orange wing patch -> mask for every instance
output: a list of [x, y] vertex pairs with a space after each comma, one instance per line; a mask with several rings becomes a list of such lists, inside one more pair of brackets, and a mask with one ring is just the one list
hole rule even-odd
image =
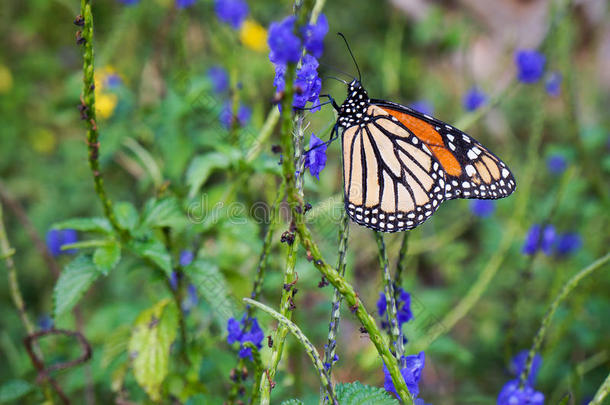
[[396, 118], [406, 127], [419, 139], [426, 144], [440, 163], [447, 174], [457, 177], [462, 174], [462, 169], [460, 164], [453, 154], [445, 147], [441, 135], [436, 131], [432, 125], [422, 120], [402, 112], [387, 108], [379, 107]]

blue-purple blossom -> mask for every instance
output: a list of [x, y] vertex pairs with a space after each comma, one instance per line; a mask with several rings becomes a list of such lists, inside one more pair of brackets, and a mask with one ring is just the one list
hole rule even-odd
[[535, 391], [533, 387], [527, 385], [522, 388], [519, 387], [519, 379], [509, 381], [505, 384], [498, 396], [497, 405], [544, 405], [544, 396], [542, 393]]
[[543, 75], [546, 61], [546, 57], [542, 54], [534, 50], [518, 50], [515, 55], [515, 61], [518, 71], [518, 79], [522, 82], [528, 84], [535, 83], [540, 80]]
[[240, 358], [248, 358], [253, 359], [251, 348], [244, 347], [243, 343], [250, 342], [255, 345], [258, 349], [262, 349], [262, 341], [264, 337], [264, 334], [258, 323], [257, 319], [255, 317], [249, 318], [248, 321], [245, 314], [239, 322], [233, 318], [228, 319], [227, 330], [228, 332], [227, 341], [230, 345], [237, 342], [240, 343], [240, 349], [238, 354]]
[[180, 254], [179, 261], [180, 265], [184, 267], [184, 266], [188, 266], [193, 260], [194, 259], [194, 255], [193, 251], [189, 250], [182, 250]]
[[196, 0], [176, 0], [175, 3], [177, 8], [182, 9], [190, 7], [196, 3]]
[[138, 3], [139, 3], [140, 0], [118, 0], [125, 5], [134, 5]]
[[559, 72], [551, 72], [547, 77], [545, 84], [546, 91], [549, 95], [553, 97], [557, 97], [561, 94], [561, 90], [562, 76]]
[[37, 324], [39, 328], [43, 331], [47, 331], [53, 329], [54, 325], [54, 322], [52, 317], [48, 314], [44, 314], [38, 318]]
[[235, 29], [240, 28], [247, 16], [249, 11], [248, 4], [243, 0], [215, 0], [215, 11], [219, 20], [229, 24]]
[[46, 236], [46, 240], [47, 246], [51, 254], [55, 257], [59, 256], [61, 254], [72, 254], [76, 253], [76, 249], [61, 250], [62, 246], [69, 244], [76, 243], [78, 240], [78, 235], [76, 230], [72, 229], [66, 229], [60, 230], [52, 229], [47, 232]]
[[109, 88], [115, 88], [121, 85], [122, 81], [121, 77], [117, 74], [113, 73], [106, 76], [105, 81], [105, 85]]
[[187, 292], [186, 296], [182, 302], [182, 309], [185, 314], [188, 314], [193, 308], [197, 306], [198, 302], [198, 297], [196, 287], [192, 284], [187, 285]]
[[273, 22], [270, 26], [268, 34], [268, 43], [270, 50], [269, 58], [275, 65], [282, 64], [298, 62], [301, 56], [301, 40], [294, 32], [295, 18], [294, 16], [290, 16], [279, 22]]
[[472, 87], [463, 97], [463, 102], [464, 108], [468, 111], [474, 111], [486, 103], [487, 99], [486, 94], [476, 87]]
[[578, 233], [571, 232], [567, 233], [558, 235], [556, 239], [555, 250], [558, 255], [563, 256], [571, 254], [578, 250], [582, 245], [582, 237]]
[[314, 177], [319, 180], [319, 174], [324, 168], [326, 164], [327, 158], [326, 154], [327, 146], [325, 142], [324, 142], [312, 133], [309, 144], [309, 148], [305, 155], [305, 163], [304, 161], [305, 168], [309, 168], [310, 174]]
[[[512, 375], [519, 377], [526, 367], [527, 359], [529, 352], [528, 350], [524, 350], [515, 355], [511, 360], [510, 367], [509, 369]], [[526, 383], [530, 386], [534, 386], [536, 378], [540, 368], [542, 360], [541, 356], [539, 354], [535, 354]]]
[[535, 254], [538, 250], [542, 250], [547, 255], [551, 255], [556, 236], [555, 229], [552, 225], [546, 225], [543, 231], [541, 230], [541, 226], [535, 223], [530, 229], [523, 246], [522, 251], [524, 254], [531, 255]]
[[220, 114], [219, 118], [221, 123], [225, 128], [230, 129], [236, 121], [240, 126], [245, 126], [249, 121], [252, 114], [251, 109], [247, 106], [240, 104], [236, 115], [234, 117], [232, 110], [232, 105], [230, 102], [226, 102]]
[[212, 84], [215, 92], [220, 94], [224, 92], [228, 89], [229, 85], [229, 77], [227, 71], [223, 68], [219, 66], [213, 66], [208, 69], [207, 74], [208, 78]]
[[410, 104], [409, 107], [423, 114], [432, 115], [433, 115], [434, 111], [434, 107], [429, 101], [425, 100], [417, 100]]
[[[414, 398], [419, 395], [419, 383], [421, 379], [421, 375], [425, 365], [425, 355], [423, 351], [418, 354], [405, 357], [406, 366], [400, 370], [405, 382], [408, 390]], [[384, 362], [383, 366], [384, 378], [384, 389], [389, 392], [397, 395], [397, 393], [389, 371]]]
[[169, 278], [170, 287], [174, 290], [176, 290], [178, 286], [179, 276], [179, 275], [176, 271], [172, 271]]
[[[401, 287], [398, 287], [398, 294], [396, 298], [397, 316], [399, 327], [413, 319], [413, 315], [410, 307], [411, 301], [410, 294]], [[377, 307], [379, 316], [385, 319], [385, 315], [387, 308], [387, 303], [384, 291], [381, 291], [377, 303]], [[383, 320], [382, 323], [382, 327], [385, 328], [388, 326], [387, 321]]]
[[[319, 97], [322, 83], [317, 71], [319, 63], [315, 57], [306, 53], [302, 60], [301, 67], [297, 70], [296, 79], [294, 83], [295, 92], [293, 100], [293, 108], [304, 108], [307, 103], [311, 102], [315, 105], [319, 105]], [[276, 64], [276, 73], [274, 81], [274, 85], [278, 92], [284, 90], [285, 86], [285, 80], [286, 64]], [[321, 108], [319, 106], [311, 109], [315, 112]]]
[[309, 24], [302, 28], [302, 33], [307, 51], [317, 58], [321, 58], [324, 49], [323, 40], [329, 29], [328, 21], [324, 14], [320, 14], [315, 25]]
[[565, 158], [563, 156], [559, 155], [551, 155], [547, 160], [547, 167], [550, 172], [554, 174], [561, 174], [567, 167], [567, 162]]
[[495, 209], [495, 202], [491, 200], [471, 200], [470, 205], [470, 209], [473, 214], [481, 218], [489, 217], [494, 213]]

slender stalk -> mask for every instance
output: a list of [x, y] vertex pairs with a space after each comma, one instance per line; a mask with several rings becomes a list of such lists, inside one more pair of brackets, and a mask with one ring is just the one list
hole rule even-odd
[[555, 312], [559, 306], [567, 297], [575, 287], [577, 287], [581, 280], [596, 270], [600, 268], [610, 260], [610, 253], [607, 253], [606, 255], [597, 260], [587, 267], [583, 269], [573, 276], [563, 287], [547, 311], [541, 323], [541, 325], [535, 337], [527, 359], [526, 366], [520, 376], [520, 382], [522, 386], [524, 385], [530, 372], [534, 356], [539, 351], [545, 336], [547, 330], [553, 317]]
[[588, 405], [602, 405], [603, 401], [610, 392], [610, 375], [609, 373], [605, 380], [602, 384], [598, 389], [594, 397], [589, 403]]
[[395, 349], [396, 357], [401, 364], [403, 362], [404, 348], [404, 344], [400, 327], [398, 322], [396, 302], [393, 283], [389, 268], [389, 262], [385, 244], [383, 234], [379, 232], [375, 232], [375, 235], [379, 251], [379, 259], [383, 274], [384, 286], [384, 291], [386, 302], [386, 311], [388, 323], [390, 330], [390, 340]]
[[404, 232], [404, 234], [400, 248], [396, 266], [396, 272], [394, 278], [394, 285], [400, 288], [402, 281], [402, 277], [406, 263], [406, 258], [408, 250], [409, 244], [409, 232]]
[[96, 119], [94, 68], [94, 57], [93, 42], [94, 38], [93, 27], [93, 18], [91, 4], [92, 0], [81, 0], [81, 14], [83, 25], [79, 35], [83, 50], [83, 86], [82, 103], [80, 108], [83, 120], [86, 120], [87, 128], [88, 162], [93, 176], [95, 190], [102, 204], [104, 213], [114, 229], [119, 235], [124, 236], [126, 232], [122, 229], [117, 221], [112, 207], [112, 203], [106, 193], [102, 176], [100, 171], [99, 158], [100, 143], [99, 142], [99, 132]]
[[[340, 308], [342, 300], [342, 297], [339, 291], [335, 288], [333, 292], [333, 298], [331, 306], [331, 314], [329, 324], [329, 328], [327, 344], [325, 349], [324, 358], [324, 364], [330, 377], [332, 367], [334, 363], [334, 359], [336, 352], [336, 343], [340, 320]], [[349, 236], [349, 218], [344, 210], [341, 224], [341, 228], [339, 232], [339, 252], [337, 262], [337, 271], [343, 278], [345, 274], [346, 262], [347, 244]]]
[[339, 404], [337, 400], [328, 374], [326, 371], [318, 353], [315, 347], [301, 330], [292, 321], [276, 311], [261, 303], [244, 297], [244, 302], [245, 302], [258, 308], [265, 312], [280, 322], [280, 324], [285, 326], [287, 330], [291, 332], [304, 347], [307, 353], [311, 359], [316, 370], [322, 386], [324, 386], [328, 395], [330, 401], [335, 405]]
[[[261, 404], [265, 405], [270, 403], [271, 383], [276, 373], [278, 365], [282, 355], [285, 339], [288, 332], [288, 328], [284, 323], [280, 323], [277, 328], [273, 340], [274, 341], [269, 366], [264, 374], [261, 378], [260, 388], [261, 394]], [[291, 314], [290, 305], [294, 291], [292, 287], [295, 280], [295, 272], [296, 256], [298, 244], [298, 240], [295, 239], [293, 243], [288, 247], [288, 252], [286, 269], [284, 273], [284, 284], [281, 298], [280, 307], [281, 315], [287, 319], [291, 318]], [[244, 298], [244, 301], [250, 304], [254, 302]]]

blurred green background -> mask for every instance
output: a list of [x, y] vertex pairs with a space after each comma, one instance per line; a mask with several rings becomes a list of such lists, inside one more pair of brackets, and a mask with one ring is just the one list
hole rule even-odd
[[[355, 74], [355, 68], [337, 32], [346, 34], [362, 71], [363, 82], [371, 96], [407, 104], [427, 102], [436, 117], [453, 124], [476, 113], [468, 112], [462, 98], [476, 85], [493, 104], [467, 131], [509, 164], [518, 183], [516, 194], [493, 205], [494, 213], [482, 219], [469, 201], [446, 202], [430, 221], [410, 233], [410, 246], [403, 287], [412, 294], [416, 319], [406, 327], [409, 354], [426, 340], [425, 319], [441, 320], [463, 297], [492, 260], [501, 259], [497, 273], [470, 312], [426, 349], [426, 364], [420, 387], [421, 397], [433, 404], [492, 404], [509, 375], [509, 358], [530, 346], [543, 314], [565, 280], [609, 250], [610, 106], [610, 11], [606, 1], [478, 0], [399, 0], [371, 2], [328, 0], [323, 10], [330, 24], [320, 68], [321, 75], [341, 75], [334, 68]], [[266, 27], [292, 12], [292, 1], [249, 1], [248, 21], [237, 30], [219, 21], [209, 0], [179, 10], [171, 0], [144, 0], [132, 5], [113, 0], [94, 1], [97, 107], [102, 169], [110, 198], [140, 208], [154, 196], [175, 196], [184, 212], [204, 204], [210, 208], [222, 200], [225, 208], [214, 221], [183, 221], [174, 235], [173, 259], [188, 248], [218, 267], [239, 316], [242, 297], [249, 296], [266, 224], [251, 207], [274, 200], [280, 169], [270, 146], [280, 141], [276, 130], [260, 147], [260, 155], [250, 162], [243, 158], [253, 147], [274, 102], [273, 71], [266, 44]], [[0, 197], [27, 310], [39, 329], [48, 327], [53, 310], [54, 269], [61, 269], [73, 258], [69, 253], [46, 258], [35, 238], [43, 242], [53, 223], [76, 217], [103, 216], [88, 167], [85, 128], [77, 109], [82, 88], [82, 58], [72, 22], [79, 11], [79, 1], [62, 0], [7, 1], [0, 3]], [[146, 403], [150, 401], [131, 375], [126, 345], [136, 315], [169, 295], [161, 277], [144, 262], [124, 251], [119, 267], [97, 281], [81, 300], [76, 311], [54, 320], [56, 328], [81, 329], [93, 347], [93, 358], [87, 364], [53, 374], [74, 403]], [[591, 398], [610, 370], [610, 277], [607, 266], [582, 283], [556, 314], [541, 353], [543, 360], [536, 388], [553, 404], [569, 391], [578, 405]], [[221, 403], [231, 383], [229, 375], [237, 354], [226, 342], [225, 326], [216, 315], [215, 303], [201, 296], [186, 318], [191, 348], [199, 362], [187, 370], [173, 364], [163, 387], [163, 403]], [[336, 260], [342, 185], [340, 145], [329, 147], [328, 162], [318, 181], [307, 174], [304, 194], [313, 207], [310, 225], [330, 264]], [[0, 385], [20, 379], [27, 393], [14, 403], [41, 403], [43, 394], [27, 385], [36, 383], [36, 374], [21, 343], [25, 333], [10, 297], [7, 282], [0, 283]], [[381, 360], [349, 310], [343, 312], [334, 378], [382, 386]], [[297, 267], [300, 289], [293, 317], [319, 350], [326, 341], [332, 288], [317, 289], [320, 275], [300, 251]], [[372, 313], [382, 287], [373, 233], [352, 223], [349, 243], [348, 276]], [[271, 403], [294, 397], [314, 404], [318, 397], [317, 377], [301, 347], [289, 336]], [[577, 232], [583, 245], [568, 254], [523, 255], [522, 246], [532, 224], [551, 223], [559, 234]], [[286, 254], [278, 236], [288, 228], [285, 214], [275, 236], [261, 301], [278, 307]], [[535, 84], [519, 84], [513, 59], [516, 49], [539, 49], [547, 58], [545, 77]], [[48, 363], [76, 358], [80, 352], [71, 340], [51, 337], [41, 342]], [[329, 106], [306, 116], [308, 131], [326, 140], [336, 117]], [[228, 130], [220, 122], [227, 102], [245, 105], [253, 112], [247, 121]], [[199, 186], [188, 174], [198, 156], [208, 160], [212, 152], [223, 156]], [[229, 92], [216, 93], [208, 71], [216, 65], [225, 68], [230, 78]], [[547, 94], [544, 81], [552, 71], [564, 77], [558, 97]], [[341, 102], [346, 94], [344, 84], [324, 79], [322, 88]], [[396, 262], [401, 235], [387, 236], [391, 263]], [[554, 170], [547, 161], [555, 156], [565, 161], [565, 170]], [[512, 226], [517, 230], [503, 253], [500, 242]], [[261, 325], [268, 336], [276, 323], [261, 314]], [[522, 217], [514, 216], [519, 200], [526, 207]], [[540, 144], [531, 149], [536, 132], [542, 136]], [[246, 208], [229, 213], [232, 202]], [[89, 234], [81, 232], [78, 240], [92, 239]]]

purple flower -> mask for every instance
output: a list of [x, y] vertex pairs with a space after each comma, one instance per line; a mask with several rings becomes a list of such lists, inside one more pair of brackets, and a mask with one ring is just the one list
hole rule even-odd
[[[419, 393], [419, 384], [421, 377], [422, 371], [425, 365], [425, 355], [423, 351], [416, 355], [405, 356], [406, 366], [400, 370], [407, 386], [408, 391], [416, 398]], [[385, 364], [383, 364], [384, 380], [384, 389], [389, 392], [397, 395], [393, 381], [392, 381], [390, 373]]]
[[327, 19], [324, 14], [320, 14], [315, 25], [308, 24], [302, 28], [302, 35], [304, 39], [306, 48], [309, 53], [313, 54], [316, 58], [320, 58], [322, 55], [324, 47], [323, 42], [324, 38], [328, 31], [329, 27]]
[[139, 1], [139, 0], [118, 0], [125, 5], [134, 5], [140, 2]]
[[472, 87], [463, 97], [463, 102], [464, 108], [468, 111], [474, 111], [484, 104], [487, 100], [487, 95], [476, 87]]
[[581, 236], [577, 233], [566, 233], [558, 236], [555, 247], [556, 253], [561, 256], [568, 255], [575, 252], [577, 250], [582, 246], [582, 240]]
[[557, 97], [561, 94], [561, 89], [562, 75], [558, 72], [551, 72], [547, 77], [545, 84], [545, 88], [548, 94], [553, 97]]
[[189, 250], [182, 250], [180, 254], [179, 262], [182, 267], [187, 266], [192, 262], [194, 258], [194, 254], [193, 251]]
[[305, 155], [305, 168], [309, 168], [310, 174], [314, 177], [319, 180], [319, 174], [324, 168], [326, 164], [327, 156], [326, 157], [327, 146], [322, 140], [317, 137], [312, 133], [309, 144], [309, 149]]
[[76, 243], [78, 240], [78, 235], [76, 230], [70, 229], [66, 229], [60, 230], [52, 229], [47, 232], [46, 236], [46, 240], [47, 246], [51, 254], [55, 257], [59, 256], [61, 254], [73, 254], [78, 251], [75, 249], [61, 250], [62, 246], [69, 244]]
[[518, 50], [515, 55], [515, 61], [518, 71], [518, 79], [522, 82], [528, 84], [536, 83], [543, 76], [546, 59], [544, 55], [534, 50]]
[[[398, 295], [396, 299], [397, 314], [397, 318], [400, 328], [405, 323], [406, 323], [413, 319], [413, 315], [411, 309], [411, 299], [410, 294], [401, 287], [399, 287], [398, 291]], [[387, 304], [385, 294], [382, 290], [377, 303], [378, 312], [380, 317], [385, 318], [384, 315], [387, 309]], [[384, 319], [382, 322], [382, 327], [387, 327], [387, 323]]]
[[555, 228], [551, 225], [546, 225], [541, 235], [541, 225], [535, 224], [530, 228], [522, 249], [522, 253], [529, 255], [533, 255], [540, 249], [547, 255], [551, 254], [553, 245], [556, 237]]
[[238, 354], [240, 358], [247, 358], [253, 359], [251, 348], [247, 348], [242, 345], [248, 341], [255, 345], [258, 349], [262, 349], [262, 341], [264, 338], [264, 334], [258, 323], [257, 319], [254, 317], [247, 319], [245, 314], [239, 322], [232, 318], [229, 319], [227, 326], [228, 335], [227, 340], [228, 344], [232, 344], [236, 342], [240, 342], [240, 349]]
[[213, 66], [208, 69], [207, 74], [208, 78], [213, 85], [215, 92], [220, 94], [224, 92], [228, 89], [229, 83], [229, 78], [227, 73], [225, 69], [219, 66]]
[[190, 7], [195, 4], [196, 0], [176, 0], [176, 2], [175, 3], [177, 8], [182, 9]]
[[409, 107], [423, 114], [432, 115], [433, 115], [434, 111], [434, 108], [432, 104], [426, 100], [417, 100], [409, 105]]
[[301, 40], [294, 34], [295, 16], [290, 16], [279, 22], [273, 22], [270, 26], [268, 34], [268, 43], [270, 50], [269, 58], [275, 65], [279, 64], [294, 63], [298, 62], [301, 56]]
[[509, 381], [505, 384], [498, 396], [497, 405], [544, 405], [544, 396], [542, 393], [535, 391], [533, 387], [527, 385], [521, 389], [519, 386], [519, 379]]
[[187, 293], [181, 305], [183, 312], [188, 315], [192, 308], [196, 307], [198, 303], [198, 299], [196, 287], [192, 284], [187, 285]]
[[230, 102], [226, 102], [219, 116], [220, 122], [225, 128], [230, 129], [232, 125], [236, 122], [241, 126], [247, 125], [252, 113], [250, 108], [244, 105], [240, 104], [236, 117], [232, 114], [232, 105]]
[[[317, 70], [319, 63], [316, 58], [309, 54], [305, 54], [302, 60], [301, 66], [297, 72], [294, 84], [295, 90], [293, 101], [293, 108], [303, 108], [309, 101], [315, 105], [319, 104], [319, 94], [321, 90], [321, 79], [319, 78]], [[285, 87], [285, 80], [286, 64], [276, 64], [276, 73], [274, 81], [277, 91], [283, 91]], [[317, 111], [321, 108], [318, 106], [310, 111]]]
[[44, 314], [38, 318], [37, 324], [39, 328], [43, 331], [47, 331], [53, 329], [54, 325], [54, 322], [52, 318], [48, 314]]
[[494, 213], [495, 209], [495, 202], [491, 200], [471, 200], [470, 205], [470, 209], [473, 214], [481, 218], [489, 217]]
[[120, 76], [116, 74], [112, 73], [114, 74], [109, 74], [105, 79], [105, 85], [109, 88], [115, 88], [121, 85], [122, 84], [122, 80]]
[[[526, 365], [527, 359], [529, 352], [528, 350], [523, 350], [513, 357], [511, 361], [510, 367], [510, 371], [514, 376], [519, 377], [524, 370]], [[529, 375], [527, 379], [527, 385], [531, 386], [535, 386], [534, 385], [542, 360], [541, 356], [536, 353], [533, 359], [532, 364]]]
[[247, 3], [243, 0], [215, 0], [215, 11], [219, 19], [224, 22], [229, 24], [236, 29], [240, 27], [247, 16], [249, 11]]
[[179, 276], [177, 272], [173, 271], [172, 272], [169, 279], [169, 281], [170, 285], [173, 290], [176, 290], [178, 286]]
[[554, 174], [560, 174], [566, 169], [567, 165], [566, 159], [563, 156], [559, 155], [551, 155], [547, 160], [547, 167], [550, 172]]

